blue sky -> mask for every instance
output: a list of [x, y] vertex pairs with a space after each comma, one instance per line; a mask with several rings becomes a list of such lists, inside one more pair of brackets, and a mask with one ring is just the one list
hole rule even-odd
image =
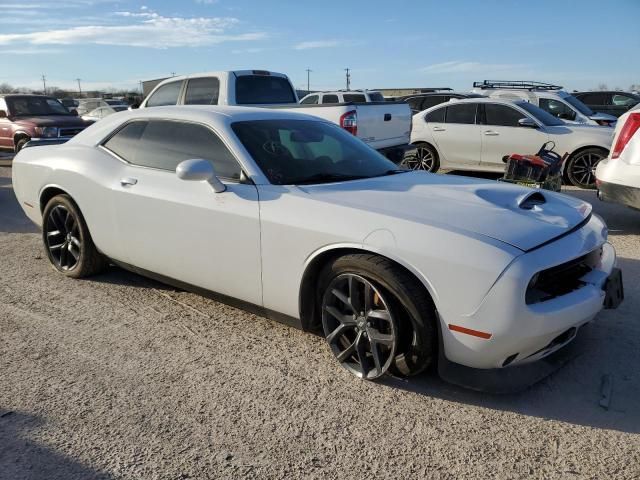
[[140, 80], [204, 71], [255, 68], [286, 72], [300, 89], [306, 86], [306, 69], [311, 68], [311, 87], [318, 89], [344, 88], [344, 67], [352, 68], [352, 88], [446, 86], [468, 91], [473, 81], [487, 78], [536, 80], [560, 83], [568, 89], [588, 89], [604, 83], [613, 88], [640, 84], [640, 0], [556, 0], [552, 1], [462, 0], [329, 1], [317, 2], [279, 0], [140, 0], [0, 0], [0, 83], [40, 88], [43, 73], [49, 85], [75, 89], [77, 77], [82, 79], [83, 88], [136, 88]]

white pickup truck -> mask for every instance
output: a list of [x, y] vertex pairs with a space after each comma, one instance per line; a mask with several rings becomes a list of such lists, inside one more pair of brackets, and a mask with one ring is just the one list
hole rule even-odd
[[356, 103], [352, 102], [327, 105], [299, 105], [295, 89], [286, 75], [262, 70], [244, 70], [202, 73], [168, 78], [157, 85], [141, 103], [140, 108], [171, 105], [224, 105], [255, 106], [284, 109], [290, 109], [322, 118], [338, 125], [397, 163], [401, 161], [406, 150], [413, 148], [409, 144], [411, 128], [411, 112], [409, 106], [402, 102], [378, 102]]

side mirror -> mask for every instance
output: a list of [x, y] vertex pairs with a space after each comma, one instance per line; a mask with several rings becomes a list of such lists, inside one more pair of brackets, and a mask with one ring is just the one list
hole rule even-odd
[[529, 128], [538, 128], [538, 126], [536, 122], [532, 119], [528, 117], [524, 117], [526, 118], [521, 118], [518, 122], [519, 126]]
[[226, 186], [217, 178], [213, 167], [209, 161], [201, 159], [191, 159], [180, 162], [176, 168], [176, 174], [180, 179], [188, 181], [207, 181], [216, 193], [220, 193], [226, 191]]
[[7, 116], [8, 116], [6, 111], [2, 110], [0, 110], [0, 118], [7, 118]]

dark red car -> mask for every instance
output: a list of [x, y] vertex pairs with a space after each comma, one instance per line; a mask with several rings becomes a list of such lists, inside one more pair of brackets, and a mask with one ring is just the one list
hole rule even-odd
[[0, 148], [13, 150], [17, 153], [30, 139], [69, 139], [91, 124], [80, 118], [74, 110], [70, 111], [55, 98], [47, 96], [24, 94], [7, 94], [0, 96]]

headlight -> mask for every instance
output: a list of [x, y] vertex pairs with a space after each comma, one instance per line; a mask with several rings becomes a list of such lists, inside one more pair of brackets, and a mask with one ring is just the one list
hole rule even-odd
[[35, 131], [40, 138], [51, 138], [58, 137], [58, 128], [56, 127], [36, 127]]

